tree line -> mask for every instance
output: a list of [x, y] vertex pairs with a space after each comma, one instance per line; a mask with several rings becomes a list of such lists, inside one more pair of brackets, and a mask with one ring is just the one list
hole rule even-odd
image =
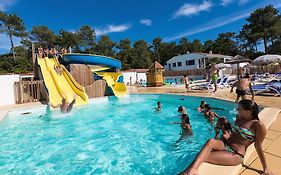
[[[197, 39], [190, 41], [187, 37], [182, 38], [178, 41], [170, 42], [166, 42], [160, 37], [154, 38], [150, 44], [144, 40], [139, 40], [132, 42], [128, 37], [117, 42], [112, 41], [108, 35], [102, 35], [97, 39], [94, 28], [88, 25], [84, 25], [75, 31], [68, 31], [61, 29], [57, 34], [46, 26], [33, 26], [32, 31], [27, 31], [22, 19], [15, 14], [7, 14], [0, 11], [0, 33], [4, 33], [8, 35], [10, 39], [11, 49], [11, 53], [0, 56], [0, 72], [27, 72], [32, 70], [31, 57], [31, 44], [33, 43], [37, 46], [66, 48], [71, 47], [74, 52], [96, 54], [108, 56], [116, 58], [122, 61], [123, 69], [138, 68], [146, 68], [151, 65], [153, 61], [158, 61], [163, 65], [172, 57], [180, 54], [184, 54], [188, 52], [207, 52], [211, 51], [214, 53], [234, 56], [238, 54], [246, 56], [252, 59], [260, 55], [270, 53], [281, 54], [281, 15], [278, 10], [271, 5], [256, 9], [246, 20], [246, 24], [242, 26], [241, 30], [237, 33], [231, 32], [226, 32], [218, 34], [217, 38], [213, 40], [207, 40], [203, 42]], [[22, 46], [14, 47], [13, 41], [15, 37], [20, 38]], [[259, 46], [263, 46], [264, 50], [259, 50]]]

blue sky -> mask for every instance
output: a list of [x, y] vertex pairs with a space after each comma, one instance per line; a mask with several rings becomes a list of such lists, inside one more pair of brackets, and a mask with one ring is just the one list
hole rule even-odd
[[[0, 0], [0, 10], [9, 13], [15, 13], [23, 19], [29, 31], [34, 25], [46, 25], [57, 33], [61, 28], [70, 31], [75, 31], [82, 25], [90, 25], [95, 29], [98, 36], [105, 34], [109, 35], [113, 41], [118, 41], [123, 38], [128, 38], [134, 41], [140, 39], [145, 39], [148, 43], [154, 38], [158, 36], [162, 37], [165, 41], [176, 41], [182, 37], [187, 37], [191, 40], [196, 39], [203, 41], [210, 39], [215, 39], [218, 33], [231, 31], [232, 32], [238, 32], [242, 25], [246, 23], [246, 19], [252, 11], [260, 7], [264, 7], [266, 5], [271, 4], [281, 10], [281, 0], [117, 0], [46, 0]], [[10, 46], [8, 37], [0, 33], [0, 53], [8, 52]], [[15, 43], [18, 44], [20, 40], [16, 39]]]

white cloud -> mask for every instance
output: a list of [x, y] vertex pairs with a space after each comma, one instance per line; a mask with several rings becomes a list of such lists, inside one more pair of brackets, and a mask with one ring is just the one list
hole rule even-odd
[[95, 28], [96, 35], [98, 36], [106, 34], [113, 33], [123, 32], [131, 28], [132, 26], [129, 24], [125, 24], [117, 25], [111, 24], [113, 25], [107, 25], [106, 27], [102, 28]]
[[[9, 37], [5, 34], [1, 33], [3, 34], [0, 34], [0, 49], [4, 52], [9, 52], [11, 48], [11, 45]], [[17, 46], [21, 45], [21, 39], [17, 37], [13, 37], [14, 46]]]
[[226, 6], [234, 1], [232, 0], [221, 0], [221, 4], [222, 6]]
[[152, 20], [150, 19], [142, 19], [141, 18], [140, 23], [148, 26], [152, 25]]
[[232, 3], [236, 2], [240, 5], [246, 4], [246, 3], [250, 1], [251, 0], [221, 0], [221, 4], [222, 6], [226, 6]]
[[16, 3], [16, 0], [0, 0], [0, 11], [6, 11], [7, 10]]
[[[247, 11], [242, 11], [232, 14], [228, 16], [218, 17], [220, 18], [215, 19], [203, 24], [203, 25], [198, 26], [191, 29], [183, 32], [176, 35], [164, 38], [164, 41], [171, 41], [179, 39], [183, 37], [184, 37], [200, 33], [213, 29], [224, 26], [228, 24], [232, 23], [250, 16], [251, 12], [256, 9], [268, 5], [268, 2], [262, 2], [251, 8], [246, 10]], [[274, 3], [272, 0], [271, 3], [272, 4], [277, 8], [279, 8], [281, 7], [281, 3]]]
[[250, 1], [251, 0], [239, 0], [239, 4], [241, 5], [246, 3]]
[[182, 16], [188, 16], [195, 15], [202, 11], [208, 11], [212, 6], [212, 5], [211, 1], [205, 1], [205, 0], [200, 4], [192, 4], [186, 3], [182, 6], [174, 13], [173, 18], [176, 18]]

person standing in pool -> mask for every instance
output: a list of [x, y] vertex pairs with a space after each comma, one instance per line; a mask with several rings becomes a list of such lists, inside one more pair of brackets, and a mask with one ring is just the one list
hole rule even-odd
[[189, 80], [187, 75], [184, 75], [183, 82], [184, 80], [185, 87], [187, 91], [187, 93], [188, 93], [190, 89], [189, 84]]
[[214, 85], [215, 88], [213, 92], [215, 93], [217, 90], [217, 81], [219, 77], [219, 70], [213, 62], [211, 65], [210, 74], [210, 76], [211, 80]]
[[188, 135], [192, 134], [192, 128], [190, 122], [189, 117], [185, 108], [186, 107], [180, 106], [178, 109], [178, 113], [180, 114], [181, 122], [173, 122], [170, 124], [180, 124], [182, 129], [182, 135]]
[[206, 110], [202, 111], [207, 119], [211, 122], [213, 122], [215, 119], [215, 117], [219, 117], [216, 113], [212, 111], [212, 107], [208, 104], [205, 105], [205, 109]]
[[239, 100], [241, 96], [242, 100], [246, 99], [247, 89], [249, 89], [251, 93], [252, 97], [252, 100], [254, 100], [254, 93], [252, 89], [251, 81], [251, 77], [250, 77], [249, 73], [246, 73], [244, 77], [236, 82], [236, 83], [233, 84], [231, 89], [230, 92], [231, 93], [233, 92], [233, 88], [236, 86], [237, 86], [236, 91], [236, 95], [237, 93], [236, 102], [235, 100], [236, 104]]
[[160, 112], [162, 108], [161, 103], [162, 102], [157, 102], [157, 107], [154, 109], [159, 112]]
[[209, 139], [198, 154], [195, 159], [180, 175], [197, 175], [199, 168], [203, 162], [207, 162], [212, 164], [226, 166], [235, 166], [243, 163], [243, 159], [247, 149], [251, 144], [254, 144], [256, 150], [262, 165], [263, 169], [263, 175], [274, 175], [270, 171], [263, 150], [262, 143], [266, 135], [267, 130], [263, 123], [260, 121], [258, 116], [259, 112], [259, 107], [254, 101], [250, 100], [241, 100], [238, 104], [238, 116], [232, 128], [232, 133], [225, 135], [223, 140], [215, 139]]
[[199, 108], [196, 109], [200, 112], [201, 112], [205, 110], [205, 109], [206, 102], [205, 101], [201, 101], [200, 104]]

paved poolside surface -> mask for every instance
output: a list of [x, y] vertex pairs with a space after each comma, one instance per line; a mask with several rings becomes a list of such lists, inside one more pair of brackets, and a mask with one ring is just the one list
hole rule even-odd
[[[281, 113], [279, 113], [277, 119], [273, 122], [269, 128], [265, 139], [263, 143], [263, 147], [267, 162], [269, 167], [271, 171], [275, 173], [275, 175], [281, 175]], [[132, 93], [169, 93], [183, 95], [201, 96], [208, 97], [214, 97], [222, 99], [225, 99], [233, 101], [237, 98], [235, 93], [229, 93], [230, 89], [231, 88], [219, 89], [215, 95], [212, 91], [204, 90], [197, 91], [195, 90], [187, 94], [183, 86], [177, 87], [160, 87], [156, 88], [152, 87], [139, 87], [137, 88], [133, 87], [129, 87], [129, 91]], [[244, 163], [246, 164], [240, 171], [240, 175], [256, 175], [261, 174], [262, 166], [257, 155], [255, 151], [254, 152], [249, 160]], [[276, 108], [281, 109], [281, 97], [271, 96], [256, 96], [255, 101], [260, 105], [265, 107]]]
[[[264, 151], [270, 170], [274, 172], [277, 175], [281, 174], [281, 118], [281, 114], [279, 113], [278, 117], [272, 124], [269, 128], [265, 139], [263, 143], [263, 147]], [[128, 87], [128, 91], [131, 93], [169, 93], [181, 95], [188, 95], [197, 96], [212, 97], [234, 101], [235, 99], [235, 93], [230, 94], [229, 91], [231, 89], [221, 89], [215, 94], [212, 93], [212, 91], [203, 90], [190, 92], [189, 94], [186, 93], [184, 87], [161, 87], [157, 88], [137, 87], [139, 88], [133, 87]], [[248, 165], [240, 170], [240, 175], [257, 175], [261, 173], [262, 167], [256, 153], [253, 153], [249, 161], [244, 164]], [[281, 97], [265, 96], [258, 96], [254, 99], [258, 104], [265, 107], [276, 108], [281, 109]], [[0, 121], [5, 116], [8, 111], [24, 108], [31, 108], [41, 106], [41, 103], [31, 103], [18, 105], [0, 106]]]

